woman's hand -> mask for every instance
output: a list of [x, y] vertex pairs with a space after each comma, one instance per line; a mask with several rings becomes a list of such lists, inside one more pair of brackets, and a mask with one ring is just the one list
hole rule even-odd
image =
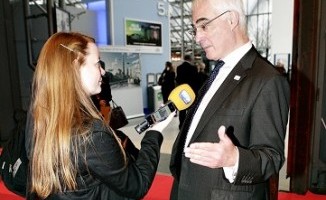
[[150, 130], [154, 130], [158, 131], [162, 133], [162, 132], [172, 120], [174, 117], [176, 113], [175, 111], [171, 113], [170, 114], [165, 120], [164, 120], [160, 122], [153, 124], [153, 125], [150, 129]]

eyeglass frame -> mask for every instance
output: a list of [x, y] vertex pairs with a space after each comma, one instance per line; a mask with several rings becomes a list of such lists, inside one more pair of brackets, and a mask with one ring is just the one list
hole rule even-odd
[[197, 33], [197, 29], [200, 28], [201, 28], [204, 32], [207, 26], [208, 25], [215, 20], [222, 16], [228, 12], [230, 12], [230, 10], [227, 10], [217, 16], [207, 21], [202, 24], [198, 25], [191, 24], [192, 28], [193, 29], [188, 31], [190, 35], [191, 34], [194, 38], [195, 37]]

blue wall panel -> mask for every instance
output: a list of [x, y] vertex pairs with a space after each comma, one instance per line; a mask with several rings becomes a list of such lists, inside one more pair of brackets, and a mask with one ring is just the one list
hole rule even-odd
[[[113, 31], [112, 40], [113, 38], [112, 44], [119, 46], [125, 46], [125, 33], [124, 26], [125, 18], [129, 18], [146, 21], [154, 22], [158, 22], [162, 24], [162, 42], [163, 52], [159, 54], [154, 54], [142, 53], [140, 56], [141, 60], [142, 72], [142, 80], [141, 84], [143, 96], [143, 103], [145, 108], [147, 108], [147, 96], [146, 73], [159, 73], [163, 70], [165, 62], [170, 60], [170, 41], [169, 37], [170, 33], [169, 22], [169, 17], [166, 15], [160, 15], [158, 10], [162, 11], [162, 6], [167, 12], [168, 8], [168, 2], [164, 1], [156, 0], [112, 0], [108, 2], [110, 3], [112, 13], [108, 12], [113, 21], [113, 23], [111, 27]], [[158, 9], [159, 3], [160, 5], [160, 9]]]

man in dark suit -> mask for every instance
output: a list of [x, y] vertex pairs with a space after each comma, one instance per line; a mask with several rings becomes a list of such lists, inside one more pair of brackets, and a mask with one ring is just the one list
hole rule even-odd
[[205, 51], [208, 59], [218, 61], [219, 71], [215, 68], [212, 74], [217, 74], [216, 78], [206, 82], [199, 92], [197, 100], [187, 114], [184, 124], [173, 146], [170, 167], [174, 180], [170, 199], [187, 200], [206, 200], [210, 199], [219, 200], [270, 200], [269, 180], [271, 176], [278, 173], [284, 162], [284, 142], [288, 118], [289, 104], [289, 85], [285, 77], [276, 70], [265, 58], [261, 57], [249, 40], [246, 31], [246, 22], [243, 10], [242, 0], [194, 0], [192, 14], [194, 26], [193, 33], [196, 41]]
[[[188, 84], [197, 95], [197, 93], [198, 91], [200, 86], [198, 72], [197, 67], [192, 64], [191, 62], [192, 60], [190, 55], [185, 55], [184, 58], [184, 62], [176, 68], [177, 75], [176, 76], [176, 81], [177, 85], [186, 84]], [[179, 112], [179, 128], [180, 130], [182, 126], [186, 116], [187, 110], [183, 110]]]

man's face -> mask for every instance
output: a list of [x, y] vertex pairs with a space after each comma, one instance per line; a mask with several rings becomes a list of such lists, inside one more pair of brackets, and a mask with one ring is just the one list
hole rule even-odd
[[230, 24], [228, 19], [231, 11], [225, 11], [221, 12], [214, 9], [209, 2], [205, 3], [202, 3], [197, 6], [193, 7], [192, 18], [193, 16], [193, 24], [196, 30], [195, 38], [196, 42], [203, 48], [206, 53], [206, 57], [211, 60], [217, 60], [225, 57], [229, 53], [230, 53], [233, 45], [233, 41], [234, 33], [232, 32]]

